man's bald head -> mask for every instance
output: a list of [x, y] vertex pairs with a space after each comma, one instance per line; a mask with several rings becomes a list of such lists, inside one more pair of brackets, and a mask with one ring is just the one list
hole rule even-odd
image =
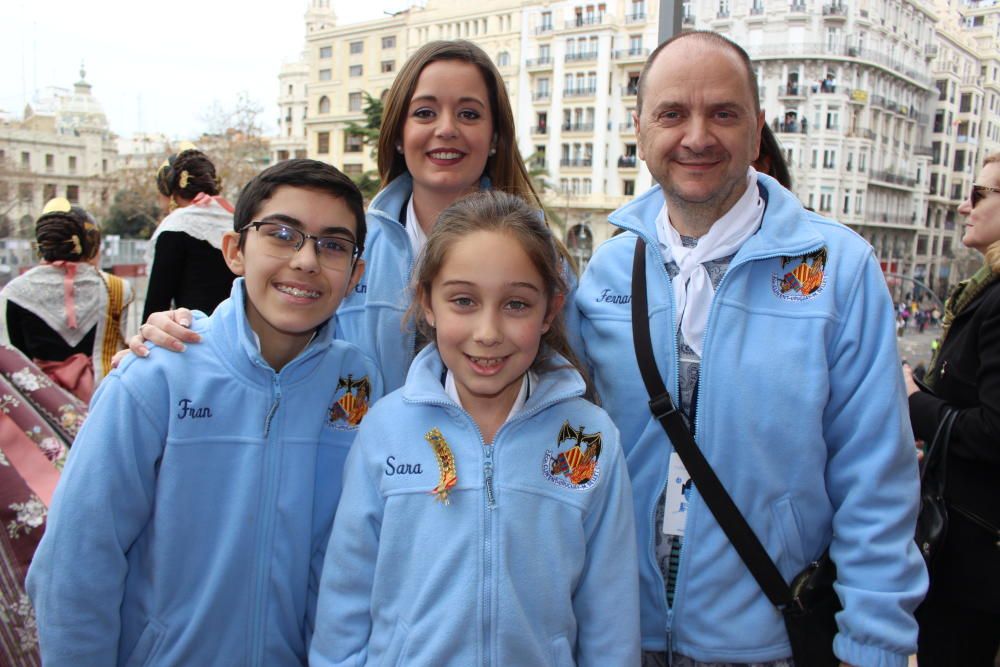
[[[648, 73], [660, 53], [667, 47], [677, 41], [687, 39], [696, 39], [708, 45], [715, 45], [729, 50], [735, 54], [745, 66], [748, 84], [753, 96], [755, 113], [760, 111], [760, 99], [756, 76], [751, 60], [745, 50], [734, 42], [717, 33], [709, 31], [686, 31], [673, 36], [658, 46], [651, 54], [645, 63], [639, 78], [637, 94], [637, 107], [636, 112], [641, 115], [644, 88]], [[691, 63], [685, 63], [684, 66], [691, 66]]]

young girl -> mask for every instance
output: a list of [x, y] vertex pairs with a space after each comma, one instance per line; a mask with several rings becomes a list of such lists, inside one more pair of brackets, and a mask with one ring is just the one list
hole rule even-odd
[[[502, 77], [484, 50], [468, 41], [436, 41], [419, 48], [402, 66], [386, 98], [378, 147], [378, 165], [383, 187], [367, 209], [368, 238], [364, 258], [368, 271], [337, 312], [338, 329], [343, 337], [359, 346], [381, 366], [386, 392], [401, 386], [418, 345], [414, 331], [403, 329], [404, 315], [410, 305], [407, 290], [415, 260], [442, 210], [464, 195], [484, 188], [514, 193], [540, 209], [541, 205], [518, 149], [512, 110]], [[153, 342], [178, 349], [178, 339], [195, 343], [197, 337], [177, 326], [166, 316], [155, 315], [142, 331]], [[132, 342], [133, 352], [146, 354], [139, 335]], [[188, 314], [174, 314], [178, 321], [191, 321]]]
[[639, 663], [638, 578], [630, 486], [615, 426], [601, 409], [582, 398], [586, 387], [566, 341], [560, 311], [567, 290], [554, 240], [535, 209], [516, 197], [492, 190], [466, 196], [443, 212], [431, 234], [414, 280], [414, 312], [418, 328], [431, 342], [414, 360], [403, 388], [377, 403], [367, 415], [346, 463], [344, 487], [323, 572], [316, 629], [310, 652], [310, 665], [634, 665]]

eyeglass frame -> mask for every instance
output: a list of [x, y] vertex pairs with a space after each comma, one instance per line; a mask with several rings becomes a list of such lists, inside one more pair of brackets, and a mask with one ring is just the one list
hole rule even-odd
[[988, 195], [985, 193], [1000, 193], [1000, 188], [976, 184], [973, 184], [970, 194], [970, 198], [971, 208], [975, 208], [978, 203]]
[[285, 259], [290, 259], [301, 250], [308, 240], [312, 240], [318, 263], [320, 256], [315, 244], [324, 239], [334, 239], [344, 242], [349, 242], [354, 248], [349, 270], [353, 271], [364, 250], [363, 246], [358, 243], [356, 239], [345, 236], [325, 235], [320, 236], [309, 234], [289, 224], [273, 220], [259, 220], [249, 222], [239, 229], [236, 233], [243, 234], [252, 228], [259, 232], [260, 225], [273, 225], [284, 228], [299, 234], [300, 240], [295, 246], [292, 255]]

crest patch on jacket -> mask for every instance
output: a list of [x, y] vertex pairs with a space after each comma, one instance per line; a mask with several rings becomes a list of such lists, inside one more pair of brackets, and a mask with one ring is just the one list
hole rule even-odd
[[827, 249], [824, 247], [816, 251], [797, 257], [780, 257], [781, 271], [772, 274], [772, 289], [777, 296], [783, 299], [793, 301], [800, 301], [816, 297], [826, 285], [825, 265], [827, 261]]
[[602, 432], [586, 433], [584, 424], [574, 429], [567, 420], [562, 426], [557, 437], [556, 451], [546, 450], [543, 461], [543, 474], [549, 480], [562, 487], [582, 490], [591, 488], [598, 482], [600, 474], [599, 459], [602, 447]]
[[360, 424], [368, 410], [371, 392], [371, 384], [367, 375], [355, 380], [349, 373], [346, 378], [338, 378], [334, 400], [329, 409], [327, 423], [338, 430], [355, 430]]

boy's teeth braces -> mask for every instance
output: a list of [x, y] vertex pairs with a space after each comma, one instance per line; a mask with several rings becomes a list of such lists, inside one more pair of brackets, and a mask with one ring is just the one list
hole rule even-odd
[[308, 291], [285, 285], [277, 285], [276, 287], [278, 290], [296, 297], [308, 297], [315, 298], [319, 296], [319, 292]]

